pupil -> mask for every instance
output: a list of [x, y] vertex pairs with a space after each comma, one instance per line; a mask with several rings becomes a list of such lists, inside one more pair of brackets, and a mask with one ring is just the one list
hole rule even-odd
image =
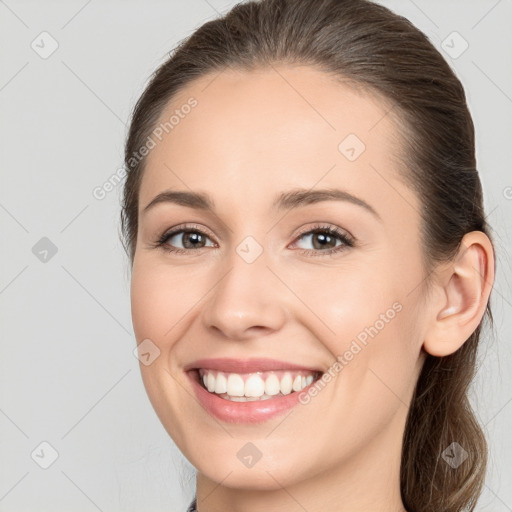
[[[200, 241], [201, 235], [198, 233], [187, 233], [183, 236], [185, 236], [185, 241], [188, 242], [196, 242]], [[197, 244], [192, 243], [192, 247], [193, 246]]]
[[[335, 240], [330, 235], [321, 233], [317, 233], [316, 235], [320, 241], [320, 246], [321, 248], [326, 246], [329, 242], [330, 241]], [[315, 237], [314, 240], [315, 242]]]

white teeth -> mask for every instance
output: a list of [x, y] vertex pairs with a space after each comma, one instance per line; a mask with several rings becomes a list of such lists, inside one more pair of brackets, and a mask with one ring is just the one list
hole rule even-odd
[[245, 393], [244, 393], [246, 397], [259, 397], [265, 394], [265, 384], [263, 380], [257, 375], [251, 375], [245, 383]]
[[232, 397], [230, 396], [226, 393], [219, 395], [220, 397], [230, 401], [241, 402], [257, 401], [271, 399], [272, 397], [265, 394], [260, 397]]
[[282, 379], [281, 382], [281, 392], [285, 395], [290, 394], [292, 390], [292, 379], [290, 374], [286, 373]]
[[215, 385], [216, 381], [215, 377], [212, 373], [208, 373], [207, 383], [207, 387], [208, 391], [213, 392], [215, 389]]
[[266, 380], [265, 385], [265, 394], [270, 395], [270, 396], [277, 395], [280, 391], [280, 383], [278, 378], [275, 374], [271, 374]]
[[[244, 388], [244, 382], [241, 376], [237, 374], [229, 374], [227, 381], [227, 392], [230, 396], [235, 397], [237, 396], [240, 397], [244, 396], [245, 389]], [[213, 375], [211, 372], [209, 375]]]
[[251, 374], [243, 378], [242, 375], [235, 373], [225, 373], [217, 371], [205, 370], [201, 370], [201, 379], [207, 390], [229, 400], [239, 401], [267, 400], [277, 396], [282, 396], [302, 390], [313, 382], [314, 376], [311, 374], [304, 375], [304, 372], [296, 372], [290, 371], [284, 372], [278, 372], [281, 377], [281, 381], [275, 372], [264, 372], [265, 375], [261, 375], [261, 372]]
[[219, 373], [216, 378], [215, 389], [215, 393], [219, 394], [227, 392], [227, 380], [225, 376], [221, 373]]
[[242, 402], [243, 402], [247, 401], [246, 397], [232, 396], [230, 398], [231, 401]]
[[302, 389], [301, 385], [302, 379], [300, 375], [297, 375], [293, 381], [292, 386], [293, 391], [298, 391]]

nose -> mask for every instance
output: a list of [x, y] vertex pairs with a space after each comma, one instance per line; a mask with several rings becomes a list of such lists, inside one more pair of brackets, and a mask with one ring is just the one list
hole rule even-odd
[[286, 302], [289, 298], [286, 293], [286, 289], [274, 273], [268, 268], [264, 253], [254, 262], [248, 263], [241, 257], [235, 253], [219, 280], [212, 290], [207, 301], [202, 308], [202, 320], [207, 330], [218, 336], [233, 340], [242, 340], [261, 337], [272, 333], [281, 329], [286, 320], [289, 310]]

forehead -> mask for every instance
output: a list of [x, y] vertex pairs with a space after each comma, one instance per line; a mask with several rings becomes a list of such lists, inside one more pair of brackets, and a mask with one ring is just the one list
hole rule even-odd
[[403, 186], [396, 169], [399, 138], [390, 114], [391, 104], [376, 95], [372, 95], [347, 83], [342, 83], [325, 73], [310, 67], [275, 66], [251, 71], [226, 70], [203, 76], [188, 85], [176, 95], [163, 111], [157, 127], [159, 136], [152, 135], [155, 144], [147, 157], [146, 168], [140, 191], [141, 208], [161, 191], [167, 189], [199, 189], [207, 192], [223, 203], [237, 204], [243, 210], [253, 203], [273, 200], [274, 192], [293, 188], [342, 187], [346, 190], [364, 191], [367, 198], [379, 199], [387, 180], [390, 195], [394, 188]]

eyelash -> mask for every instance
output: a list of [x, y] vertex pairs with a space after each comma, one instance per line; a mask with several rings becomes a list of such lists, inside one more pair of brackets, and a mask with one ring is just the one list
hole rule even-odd
[[[315, 256], [332, 256], [345, 250], [350, 247], [354, 247], [355, 243], [354, 239], [334, 226], [318, 224], [298, 234], [294, 242], [307, 235], [322, 233], [336, 237], [342, 242], [342, 245], [325, 250], [318, 250], [298, 249], [302, 254]], [[209, 235], [201, 229], [192, 225], [180, 225], [169, 232], [165, 232], [156, 242], [152, 247], [159, 248], [169, 253], [180, 254], [194, 252], [204, 248], [194, 249], [186, 249], [176, 248], [166, 245], [167, 241], [177, 234], [182, 233], [198, 233], [209, 238]]]

